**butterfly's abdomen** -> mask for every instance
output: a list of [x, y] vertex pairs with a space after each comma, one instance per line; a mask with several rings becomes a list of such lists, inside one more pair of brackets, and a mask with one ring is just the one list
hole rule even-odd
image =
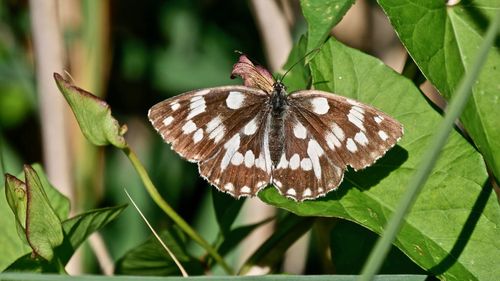
[[284, 131], [284, 121], [286, 118], [288, 108], [287, 95], [284, 90], [279, 90], [275, 89], [272, 94], [271, 99], [271, 105], [272, 107], [270, 119], [269, 146], [273, 166], [277, 165], [280, 159], [283, 152], [284, 144], [285, 140]]

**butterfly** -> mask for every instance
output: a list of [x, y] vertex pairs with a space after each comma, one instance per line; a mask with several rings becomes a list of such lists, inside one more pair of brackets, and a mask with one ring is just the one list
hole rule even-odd
[[348, 165], [357, 171], [371, 165], [397, 143], [403, 134], [403, 127], [398, 121], [374, 107], [334, 94], [317, 90], [302, 90], [287, 94], [285, 85], [279, 80], [275, 80], [265, 68], [253, 64], [244, 54], [233, 67], [232, 78], [239, 76], [243, 78], [244, 85], [223, 86], [192, 91], [167, 99], [153, 106], [148, 113], [149, 120], [165, 141], [181, 156], [189, 161], [198, 163], [200, 175], [216, 188], [237, 198], [244, 196], [253, 196], [272, 183], [282, 195], [297, 201], [318, 198], [338, 188]]

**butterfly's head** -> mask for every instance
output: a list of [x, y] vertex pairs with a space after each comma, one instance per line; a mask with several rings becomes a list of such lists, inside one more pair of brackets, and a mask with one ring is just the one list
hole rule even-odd
[[286, 88], [286, 87], [280, 79], [277, 79], [275, 83], [273, 85], [273, 90], [278, 93], [285, 93], [287, 89]]

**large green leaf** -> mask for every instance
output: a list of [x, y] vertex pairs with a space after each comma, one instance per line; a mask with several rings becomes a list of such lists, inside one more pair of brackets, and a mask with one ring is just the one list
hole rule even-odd
[[354, 2], [354, 0], [301, 0], [300, 2], [303, 14], [308, 24], [308, 38], [307, 50], [309, 51], [317, 47], [324, 42], [329, 35], [333, 26], [341, 20], [344, 15]]
[[[447, 6], [445, 1], [423, 0], [378, 0], [408, 51], [422, 72], [447, 99], [451, 98], [458, 85], [459, 80], [470, 67], [473, 59], [485, 34], [487, 25], [500, 7], [500, 2], [496, 0], [464, 0], [454, 6]], [[497, 179], [500, 179], [500, 128], [497, 115], [500, 97], [500, 41], [497, 40], [495, 47], [491, 49], [480, 76], [473, 88], [473, 94], [460, 119], [488, 163]]]
[[[272, 187], [259, 194], [260, 198], [271, 204], [305, 216], [341, 217], [355, 222], [377, 233], [381, 233], [417, 166], [436, 124], [442, 119], [427, 103], [412, 83], [387, 67], [378, 60], [330, 39], [311, 64], [313, 81], [326, 81], [317, 85], [317, 88], [354, 98], [383, 110], [400, 121], [405, 126], [405, 134], [399, 144], [371, 167], [359, 172], [349, 171], [339, 189], [318, 200], [296, 203], [282, 196]], [[395, 243], [401, 250], [419, 265], [433, 273], [449, 280], [491, 280], [500, 275], [499, 269], [494, 262], [500, 254], [500, 210], [496, 198], [491, 193], [491, 187], [484, 186], [488, 176], [482, 158], [458, 133], [453, 132], [440, 158], [411, 213], [407, 218]]]
[[120, 127], [118, 122], [111, 114], [111, 109], [107, 103], [90, 93], [74, 85], [69, 81], [65, 79], [58, 73], [54, 73], [54, 78], [59, 89], [70, 106], [84, 135], [92, 144], [100, 146], [111, 144], [119, 148], [123, 148], [127, 145], [123, 136], [127, 127]]

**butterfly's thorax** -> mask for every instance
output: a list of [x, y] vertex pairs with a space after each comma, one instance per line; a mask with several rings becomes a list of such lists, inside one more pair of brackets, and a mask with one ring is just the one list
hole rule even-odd
[[285, 138], [284, 133], [284, 120], [285, 122], [288, 106], [288, 102], [286, 90], [285, 86], [280, 82], [276, 82], [273, 86], [273, 90], [271, 96], [271, 100], [270, 104], [271, 108], [270, 124], [269, 143], [269, 147], [272, 161], [274, 167], [278, 163], [283, 152]]

